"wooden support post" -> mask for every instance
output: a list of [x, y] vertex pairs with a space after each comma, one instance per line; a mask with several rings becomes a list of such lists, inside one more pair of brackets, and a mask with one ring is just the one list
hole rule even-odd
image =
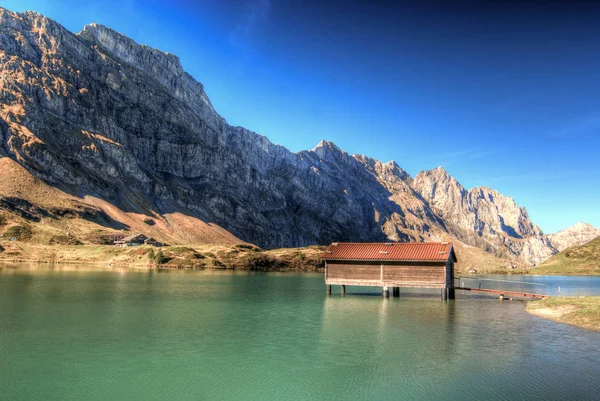
[[326, 285], [326, 293], [327, 295], [331, 295], [331, 285]]
[[451, 299], [455, 299], [455, 288], [449, 288], [448, 291], [448, 298]]
[[390, 294], [389, 293], [389, 288], [386, 286], [384, 286], [382, 292], [382, 296], [386, 298], [388, 298]]
[[340, 291], [341, 295], [345, 295], [346, 291], [346, 287], [345, 285], [341, 285], [340, 287]]

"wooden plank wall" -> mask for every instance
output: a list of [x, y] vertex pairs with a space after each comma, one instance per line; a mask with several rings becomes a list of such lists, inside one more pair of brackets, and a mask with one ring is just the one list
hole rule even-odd
[[393, 265], [395, 266], [384, 265], [384, 282], [429, 282], [439, 284], [444, 282], [445, 275], [444, 266], [432, 266], [410, 265]]
[[367, 281], [377, 281], [384, 285], [393, 285], [402, 286], [404, 283], [407, 287], [412, 284], [421, 287], [425, 286], [429, 283], [432, 284], [432, 288], [437, 288], [446, 286], [447, 274], [447, 266], [443, 263], [431, 263], [425, 262], [421, 264], [414, 264], [386, 262], [383, 267], [383, 277], [382, 275], [381, 262], [327, 262], [327, 275], [326, 280], [338, 283], [345, 280], [354, 282]]
[[381, 271], [380, 264], [375, 265], [373, 264], [349, 264], [327, 263], [327, 278], [332, 279], [366, 280], [381, 280]]

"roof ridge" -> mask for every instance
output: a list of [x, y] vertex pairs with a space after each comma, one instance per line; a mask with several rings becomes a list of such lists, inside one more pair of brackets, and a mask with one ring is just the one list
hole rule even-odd
[[425, 261], [438, 262], [446, 260], [451, 257], [456, 260], [453, 244], [452, 242], [334, 242], [327, 247], [322, 256], [324, 260], [371, 260], [388, 261], [392, 260], [399, 261]]
[[454, 243], [451, 241], [441, 241], [439, 242], [334, 242], [330, 244], [365, 244], [365, 245], [369, 244], [394, 245], [449, 245]]

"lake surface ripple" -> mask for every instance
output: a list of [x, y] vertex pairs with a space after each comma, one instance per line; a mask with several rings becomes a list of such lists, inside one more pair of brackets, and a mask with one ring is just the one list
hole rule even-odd
[[[284, 274], [134, 271], [80, 268], [50, 269], [0, 268], [0, 399], [7, 400], [358, 400], [596, 400], [600, 398], [600, 334], [531, 316], [523, 310], [524, 303], [458, 294], [457, 299], [443, 304], [437, 296], [408, 296], [384, 299], [373, 289], [350, 288], [350, 294], [326, 296], [322, 274]], [[585, 278], [577, 285], [572, 278], [536, 278], [550, 287], [600, 294], [600, 278]]]

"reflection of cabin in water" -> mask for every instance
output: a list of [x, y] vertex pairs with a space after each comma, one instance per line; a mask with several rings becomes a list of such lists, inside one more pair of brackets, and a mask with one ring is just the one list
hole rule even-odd
[[440, 243], [333, 243], [327, 248], [322, 257], [325, 263], [325, 280], [328, 294], [331, 294], [331, 285], [340, 285], [343, 295], [346, 285], [355, 286], [370, 286], [383, 287], [383, 296], [389, 296], [389, 290], [391, 286], [394, 296], [399, 296], [400, 287], [411, 288], [440, 288], [442, 299], [454, 298], [454, 264], [457, 260], [452, 243], [444, 242]]
[[146, 244], [147, 245], [158, 246], [162, 246], [162, 243], [158, 242], [154, 238], [150, 238], [142, 234], [133, 234], [128, 236], [114, 242], [115, 245], [119, 247], [137, 246]]

